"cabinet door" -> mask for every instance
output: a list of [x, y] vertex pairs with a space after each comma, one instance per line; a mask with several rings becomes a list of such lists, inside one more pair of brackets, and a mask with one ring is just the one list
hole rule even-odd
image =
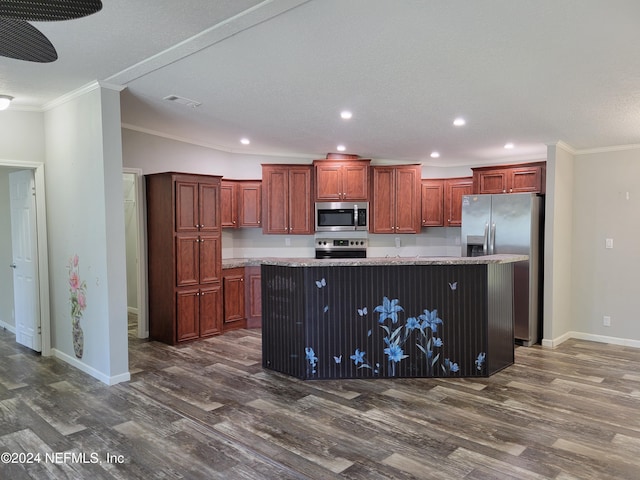
[[220, 284], [215, 285], [200, 289], [199, 303], [200, 311], [199, 325], [200, 327], [200, 336], [203, 337], [218, 334], [222, 332], [222, 296]]
[[261, 305], [261, 270], [259, 266], [249, 266], [245, 268], [245, 312], [247, 320], [247, 328], [261, 328], [261, 323], [262, 312]]
[[199, 230], [202, 232], [210, 232], [219, 231], [221, 227], [221, 220], [219, 216], [220, 194], [220, 187], [219, 183], [203, 183], [199, 184]]
[[237, 190], [237, 186], [236, 182], [226, 181], [221, 182], [220, 192], [221, 200], [220, 199], [221, 207], [220, 209], [221, 225], [224, 229], [228, 227], [234, 228], [238, 226], [237, 217], [238, 203]]
[[314, 230], [312, 203], [311, 167], [303, 166], [296, 166], [289, 169], [289, 234], [312, 234]]
[[372, 198], [372, 206], [370, 214], [371, 224], [371, 231], [374, 233], [395, 233], [395, 203], [394, 199], [395, 187], [394, 167], [373, 167]]
[[423, 227], [436, 226], [444, 226], [444, 184], [443, 180], [422, 180], [422, 186], [421, 201], [422, 205], [421, 212]]
[[198, 183], [194, 181], [176, 181], [175, 185], [176, 207], [176, 232], [197, 231], [199, 223], [198, 214]]
[[478, 173], [478, 193], [483, 194], [494, 194], [507, 193], [509, 184], [509, 172], [505, 169], [500, 170], [488, 171]]
[[223, 277], [224, 316], [224, 323], [227, 324], [245, 320], [245, 296], [244, 273], [244, 268], [225, 270]]
[[261, 204], [262, 200], [261, 187], [261, 182], [257, 181], [252, 182], [244, 181], [238, 184], [239, 192], [238, 196], [239, 200], [239, 208], [238, 223], [240, 227], [261, 227]]
[[533, 166], [531, 167], [516, 167], [511, 169], [511, 184], [510, 193], [525, 193], [523, 192], [539, 193], [543, 191], [541, 167], [537, 166]]
[[342, 166], [338, 164], [330, 164], [317, 164], [315, 168], [316, 178], [316, 200], [321, 201], [338, 201], [342, 200], [344, 191], [342, 185]]
[[459, 179], [449, 179], [445, 180], [445, 211], [446, 217], [445, 226], [461, 226], [462, 206], [462, 196], [472, 194], [473, 188], [473, 178], [461, 178]]
[[199, 291], [196, 287], [195, 289], [182, 289], [177, 291], [176, 296], [176, 341], [178, 342], [195, 339], [199, 337], [199, 300], [200, 298]]
[[207, 236], [205, 235], [200, 235], [198, 244], [199, 246], [199, 283], [203, 284], [208, 283], [219, 282], [221, 277], [221, 239], [216, 235]]
[[289, 214], [289, 181], [288, 170], [284, 167], [263, 166], [263, 215], [264, 219], [263, 228], [264, 233], [271, 234], [289, 234], [289, 224], [288, 220]]
[[183, 234], [176, 237], [175, 241], [176, 255], [176, 286], [178, 287], [199, 284], [200, 278], [199, 239], [197, 235], [187, 235]]
[[395, 214], [396, 220], [395, 229], [395, 233], [419, 233], [421, 226], [421, 218], [420, 214], [421, 202], [420, 196], [421, 192], [420, 185], [421, 167], [417, 164], [416, 166], [396, 167], [395, 172]]
[[354, 201], [368, 201], [369, 185], [369, 167], [367, 162], [366, 164], [354, 163], [344, 164], [342, 171], [342, 180], [343, 200]]

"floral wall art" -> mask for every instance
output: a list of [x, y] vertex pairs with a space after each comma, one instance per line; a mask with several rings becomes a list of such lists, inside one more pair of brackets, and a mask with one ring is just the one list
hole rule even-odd
[[82, 359], [84, 348], [84, 333], [80, 323], [85, 309], [87, 305], [86, 293], [87, 287], [86, 282], [80, 278], [79, 269], [79, 256], [76, 254], [69, 258], [68, 267], [69, 294], [71, 314], [72, 334], [74, 352], [77, 358]]

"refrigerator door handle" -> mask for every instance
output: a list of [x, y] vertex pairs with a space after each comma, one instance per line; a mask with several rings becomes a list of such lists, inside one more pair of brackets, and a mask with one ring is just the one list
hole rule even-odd
[[492, 223], [490, 235], [489, 255], [493, 255], [495, 252], [495, 240], [496, 224]]
[[488, 253], [488, 246], [489, 240], [488, 236], [489, 232], [489, 222], [485, 223], [484, 235], [483, 246], [483, 255], [487, 255]]

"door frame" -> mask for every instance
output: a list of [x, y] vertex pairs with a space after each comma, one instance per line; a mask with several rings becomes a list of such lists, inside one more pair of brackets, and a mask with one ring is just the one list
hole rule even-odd
[[136, 200], [136, 213], [138, 228], [138, 236], [136, 244], [138, 263], [137, 286], [138, 319], [137, 330], [137, 334], [138, 338], [148, 338], [149, 334], [148, 317], [147, 268], [147, 260], [146, 241], [147, 237], [146, 220], [146, 201], [144, 175], [142, 169], [136, 168], [123, 168], [123, 174], [133, 174]]
[[40, 311], [40, 320], [42, 347], [41, 356], [51, 356], [50, 297], [48, 259], [48, 251], [46, 221], [46, 208], [44, 163], [18, 160], [14, 160], [0, 159], [0, 166], [22, 169], [28, 169], [33, 170], [36, 196], [36, 229], [38, 264], [38, 280]]

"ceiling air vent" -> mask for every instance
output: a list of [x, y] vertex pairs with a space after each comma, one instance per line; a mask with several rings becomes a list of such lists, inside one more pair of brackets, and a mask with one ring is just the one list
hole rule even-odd
[[165, 97], [164, 96], [163, 100], [169, 101], [195, 108], [201, 105], [201, 102], [200, 102], [183, 97], [182, 97], [175, 95], [170, 95]]

